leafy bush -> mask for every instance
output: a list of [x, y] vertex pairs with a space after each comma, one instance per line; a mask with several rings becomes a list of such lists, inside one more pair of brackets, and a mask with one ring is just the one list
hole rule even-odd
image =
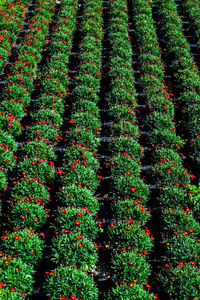
[[111, 153], [125, 152], [126, 153], [132, 157], [137, 161], [138, 161], [141, 159], [143, 151], [141, 146], [140, 145], [134, 138], [124, 136], [126, 137], [114, 137], [109, 141], [108, 148]]
[[139, 176], [141, 169], [140, 165], [133, 159], [132, 158], [127, 156], [122, 153], [119, 153], [115, 155], [110, 159], [110, 163], [112, 176], [118, 176], [128, 174], [134, 174], [135, 176]]
[[32, 227], [34, 229], [38, 228], [42, 226], [43, 226], [46, 221], [47, 217], [46, 215], [47, 213], [43, 206], [40, 202], [36, 203], [31, 202], [24, 199], [24, 202], [23, 200], [19, 200], [13, 203], [10, 207], [8, 217], [8, 223], [13, 227], [20, 228], [18, 229], [23, 229], [28, 227]]
[[137, 251], [141, 252], [143, 251], [150, 252], [150, 251], [152, 247], [152, 243], [149, 230], [143, 230], [138, 223], [131, 220], [127, 220], [123, 221], [117, 221], [115, 225], [112, 221], [108, 229], [109, 238], [112, 243], [113, 247], [121, 247], [125, 248], [130, 247], [131, 250], [133, 248], [137, 253]]
[[2, 297], [2, 299], [13, 299], [11, 300], [24, 299], [25, 294], [26, 295], [30, 295], [33, 289], [32, 286], [34, 281], [33, 279], [33, 275], [34, 271], [32, 266], [30, 264], [26, 264], [21, 258], [12, 257], [12, 256], [7, 254], [1, 253], [0, 258], [0, 266], [1, 282], [2, 284], [0, 292], [0, 297]]
[[33, 202], [39, 202], [47, 204], [50, 198], [50, 196], [48, 190], [42, 185], [36, 181], [31, 180], [27, 178], [26, 180], [22, 180], [17, 182], [13, 188], [11, 192], [11, 195], [12, 199], [19, 199], [26, 198], [26, 197], [32, 201]]
[[69, 229], [70, 231], [77, 232], [77, 234], [80, 234], [87, 238], [94, 239], [96, 236], [98, 231], [97, 222], [95, 222], [94, 217], [94, 213], [89, 210], [85, 208], [79, 208], [70, 207], [66, 208], [59, 208], [59, 211], [58, 209], [55, 219], [55, 223], [51, 226], [58, 232], [64, 229]]
[[74, 233], [67, 229], [62, 231], [63, 233], [58, 235], [53, 239], [52, 246], [52, 253], [51, 257], [52, 261], [58, 264], [65, 264], [69, 266], [75, 266], [83, 270], [87, 271], [95, 266], [97, 259], [97, 254], [93, 242], [89, 239], [76, 232]]
[[136, 174], [133, 174], [129, 175], [119, 176], [115, 178], [114, 178], [113, 182], [114, 182], [112, 189], [112, 193], [114, 197], [118, 197], [122, 198], [129, 197], [132, 199], [137, 200], [135, 199], [140, 199], [145, 201], [149, 195], [149, 190], [147, 186], [142, 179], [139, 178], [134, 175]]
[[99, 204], [97, 199], [96, 199], [91, 191], [79, 185], [80, 186], [75, 185], [72, 185], [68, 186], [63, 186], [60, 190], [57, 195], [57, 200], [59, 205], [76, 207], [77, 208], [86, 208], [91, 211], [95, 213], [97, 212], [99, 208]]
[[79, 166], [81, 163], [86, 166], [96, 171], [99, 167], [99, 162], [98, 162], [96, 157], [96, 153], [91, 151], [88, 148], [78, 144], [74, 145], [72, 145], [68, 147], [65, 149], [64, 158], [64, 162], [63, 166], [66, 168], [70, 168], [72, 165], [76, 165], [78, 162]]
[[125, 220], [125, 219], [129, 220], [130, 219], [134, 221], [134, 222], [138, 222], [142, 225], [146, 225], [145, 224], [148, 220], [150, 217], [150, 213], [144, 204], [142, 204], [142, 202], [138, 200], [134, 201], [133, 199], [122, 199], [124, 200], [120, 200], [113, 204], [112, 208], [114, 215], [115, 218], [118, 219]]
[[112, 267], [113, 271], [116, 276], [117, 280], [117, 282], [122, 281], [130, 282], [131, 281], [137, 282], [137, 284], [145, 285], [143, 284], [147, 283], [147, 281], [150, 274], [150, 266], [147, 262], [144, 256], [138, 256], [138, 254], [134, 252], [123, 252], [115, 254], [112, 260]]
[[42, 256], [42, 251], [44, 247], [44, 244], [37, 234], [26, 228], [27, 229], [18, 230], [14, 232], [4, 234], [1, 238], [1, 248], [2, 248], [4, 252], [9, 253], [13, 255], [19, 256], [24, 262], [32, 264], [36, 264], [38, 261]]
[[167, 235], [172, 234], [176, 231], [179, 235], [180, 234], [184, 232], [188, 234], [193, 237], [194, 237], [199, 234], [200, 230], [200, 226], [198, 222], [194, 219], [192, 211], [188, 208], [186, 210], [182, 209], [164, 209], [161, 214], [162, 226], [162, 230], [164, 230]]
[[163, 272], [161, 276], [163, 286], [164, 286], [167, 293], [169, 295], [175, 298], [179, 297], [177, 298], [187, 299], [187, 297], [193, 298], [197, 298], [198, 299], [200, 292], [199, 279], [200, 281], [200, 270], [194, 265], [189, 264], [191, 263], [186, 263], [173, 268], [166, 268]]
[[98, 299], [98, 292], [93, 280], [92, 277], [76, 268], [70, 268], [62, 265], [56, 269], [52, 272], [48, 272], [45, 283], [45, 287], [47, 291], [48, 296], [52, 299], [58, 299], [58, 297], [66, 297], [66, 299], [72, 296], [77, 298], [88, 299]]
[[111, 289], [112, 290], [108, 292], [107, 298], [108, 300], [117, 299], [121, 300], [128, 299], [138, 300], [139, 299], [148, 300], [152, 300], [154, 299], [152, 294], [149, 294], [148, 291], [144, 290], [139, 284], [135, 284], [131, 282], [129, 283], [127, 283], [121, 284]]

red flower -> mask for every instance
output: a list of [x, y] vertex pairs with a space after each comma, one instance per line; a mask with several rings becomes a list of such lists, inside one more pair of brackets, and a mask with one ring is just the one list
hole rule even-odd
[[79, 221], [75, 221], [75, 222], [76, 225], [80, 225], [81, 222]]
[[78, 299], [73, 295], [71, 295], [71, 299], [76, 300], [74, 299]]
[[17, 235], [15, 235], [14, 238], [15, 240], [19, 240], [21, 238]]

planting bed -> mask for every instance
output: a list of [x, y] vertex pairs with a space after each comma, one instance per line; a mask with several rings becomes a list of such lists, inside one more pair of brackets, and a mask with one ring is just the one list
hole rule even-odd
[[200, 83], [199, 79], [200, 11], [198, 0], [160, 0], [156, 1], [140, 0], [47, 0], [1, 2], [0, 11], [0, 185], [0, 213], [1, 219], [0, 266], [0, 300], [30, 299], [114, 299], [126, 300], [177, 299], [200, 300], [200, 203], [199, 179], [200, 159], [200, 124], [199, 115]]

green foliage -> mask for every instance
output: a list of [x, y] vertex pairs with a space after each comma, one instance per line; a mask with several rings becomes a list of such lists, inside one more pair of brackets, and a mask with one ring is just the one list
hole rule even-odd
[[58, 264], [65, 264], [69, 266], [74, 266], [78, 267], [82, 270], [88, 271], [89, 269], [94, 268], [97, 261], [97, 256], [96, 249], [92, 241], [89, 239], [76, 232], [72, 232], [66, 228], [66, 230], [62, 230], [62, 234], [58, 234], [53, 240], [52, 245], [52, 253], [51, 257], [52, 261]]
[[124, 252], [123, 250], [123, 252], [115, 254], [112, 260], [112, 267], [113, 271], [116, 276], [117, 280], [115, 280], [119, 283], [121, 281], [125, 281], [127, 282], [136, 280], [138, 285], [139, 284], [143, 285], [148, 282], [147, 281], [150, 274], [150, 266], [147, 262], [144, 256], [138, 256], [138, 254], [134, 252]]
[[47, 291], [48, 295], [51, 299], [57, 299], [62, 296], [69, 297], [73, 296], [79, 298], [91, 300], [98, 300], [98, 291], [91, 276], [84, 272], [82, 272], [78, 269], [74, 268], [70, 268], [62, 265], [56, 269], [52, 272], [47, 272], [49, 273], [46, 278], [45, 287]]
[[[24, 299], [25, 294], [26, 295], [30, 295], [33, 289], [32, 286], [34, 281], [33, 279], [33, 275], [34, 271], [32, 266], [30, 264], [26, 264], [21, 258], [12, 257], [12, 256], [7, 254], [1, 253], [0, 260], [0, 271], [1, 283], [3, 283], [3, 287], [1, 285], [0, 296], [3, 299], [15, 300], [20, 299]], [[3, 298], [4, 296], [8, 298]]]
[[12, 255], [18, 255], [22, 260], [28, 264], [36, 264], [38, 261], [42, 256], [42, 252], [44, 247], [44, 243], [43, 242], [36, 233], [33, 232], [29, 229], [25, 228], [25, 229], [20, 230], [3, 235], [1, 239], [1, 248], [4, 252], [9, 253]]

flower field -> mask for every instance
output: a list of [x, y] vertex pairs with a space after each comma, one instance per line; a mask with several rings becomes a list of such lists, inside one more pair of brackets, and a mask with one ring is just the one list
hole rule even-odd
[[0, 224], [1, 228], [0, 245], [0, 300], [36, 299], [119, 300], [148, 300], [152, 299], [200, 300], [200, 190], [199, 186], [200, 152], [200, 6], [197, 0], [44, 0], [0, 1]]

